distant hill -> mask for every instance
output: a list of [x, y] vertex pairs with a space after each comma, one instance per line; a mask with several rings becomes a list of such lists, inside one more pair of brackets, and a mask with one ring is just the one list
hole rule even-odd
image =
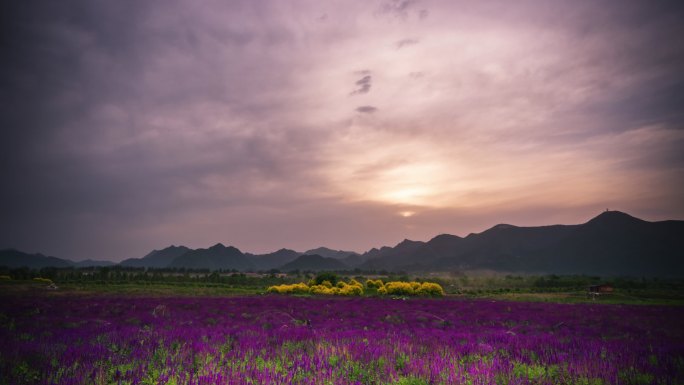
[[275, 252], [267, 254], [257, 255], [245, 254], [251, 257], [252, 262], [257, 270], [265, 270], [276, 269], [285, 264], [294, 260], [303, 253], [288, 249], [281, 249]]
[[73, 266], [78, 268], [85, 267], [100, 267], [111, 266], [116, 265], [116, 263], [111, 261], [86, 259], [87, 260], [72, 262], [74, 261], [69, 261]]
[[11, 268], [18, 268], [25, 267], [33, 269], [38, 269], [46, 267], [68, 267], [72, 266], [72, 262], [70, 261], [55, 257], [42, 255], [43, 254], [29, 254], [13, 249], [6, 249], [4, 250], [0, 250], [0, 266], [5, 266]]
[[308, 250], [303, 254], [310, 255], [319, 255], [328, 258], [342, 259], [346, 258], [351, 255], [359, 255], [358, 253], [351, 251], [336, 250], [330, 249], [326, 247], [320, 247], [315, 249]]
[[[171, 246], [161, 250], [154, 250], [142, 258], [132, 258], [121, 262], [121, 266], [166, 268], [218, 269], [248, 271], [279, 269], [283, 271], [300, 270], [339, 270], [359, 268], [363, 270], [416, 271], [490, 270], [505, 272], [684, 277], [684, 221], [676, 220], [648, 222], [618, 211], [607, 211], [583, 224], [522, 227], [506, 224], [499, 224], [483, 232], [462, 237], [443, 233], [426, 242], [405, 240], [395, 246], [372, 249], [361, 255], [350, 251], [334, 250], [323, 247], [307, 251], [304, 255], [294, 250], [282, 249], [272, 253], [260, 255], [244, 254], [235, 247], [218, 244], [206, 249], [192, 249], [182, 246]], [[0, 250], [0, 266], [15, 268], [24, 266], [30, 268], [57, 267], [106, 266], [111, 262], [91, 260], [76, 262], [40, 254], [30, 254], [12, 249]]]
[[387, 261], [392, 261], [392, 265], [408, 265], [412, 264], [411, 259], [413, 253], [421, 247], [425, 245], [425, 242], [417, 241], [413, 241], [406, 239], [393, 247], [394, 248], [385, 246], [379, 249], [374, 248], [363, 254], [365, 261], [359, 265], [360, 267], [366, 269], [384, 269], [388, 268]]
[[603, 213], [584, 224], [576, 225], [558, 225], [534, 227], [521, 227], [505, 224], [497, 225], [479, 234], [471, 234], [464, 238], [445, 234], [438, 236], [423, 244], [416, 243], [368, 252], [370, 258], [360, 266], [367, 269], [407, 270], [458, 270], [487, 269], [499, 271], [541, 273], [658, 276], [684, 276], [684, 221], [647, 222], [617, 211]]
[[177, 257], [167, 267], [178, 268], [207, 269], [215, 270], [222, 269], [236, 269], [241, 271], [254, 270], [255, 266], [251, 258], [245, 255], [235, 247], [229, 246], [227, 247], [220, 243], [209, 248], [203, 249], [190, 250]]
[[141, 258], [132, 258], [124, 260], [120, 264], [121, 266], [134, 267], [163, 268], [166, 268], [171, 264], [173, 260], [189, 251], [190, 249], [184, 246], [175, 246], [173, 245], [161, 250], [154, 250]]
[[349, 267], [339, 260], [334, 258], [324, 257], [320, 255], [310, 255], [306, 254], [300, 256], [295, 260], [280, 267], [279, 270], [287, 272], [296, 270], [305, 271], [340, 270], [348, 269]]

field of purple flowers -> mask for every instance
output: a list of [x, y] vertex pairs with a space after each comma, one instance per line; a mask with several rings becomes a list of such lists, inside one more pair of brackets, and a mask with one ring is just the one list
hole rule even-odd
[[449, 299], [309, 298], [275, 296], [212, 298], [158, 298], [79, 296], [4, 297], [0, 306], [0, 384], [393, 384], [400, 385], [445, 384], [684, 384], [684, 307], [470, 301]]

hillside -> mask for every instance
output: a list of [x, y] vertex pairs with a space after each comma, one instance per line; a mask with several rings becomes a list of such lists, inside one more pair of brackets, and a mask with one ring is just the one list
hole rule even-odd
[[242, 271], [252, 270], [255, 266], [251, 259], [236, 248], [231, 246], [227, 247], [220, 243], [206, 249], [202, 249], [190, 250], [173, 260], [168, 267], [175, 268], [207, 269], [214, 270], [222, 269], [226, 270], [231, 269], [236, 269]]
[[72, 266], [72, 262], [70, 261], [55, 257], [42, 255], [43, 254], [29, 254], [13, 249], [6, 249], [4, 250], [0, 250], [0, 266], [5, 266], [11, 268], [16, 268], [27, 267], [33, 269], [38, 269], [46, 267], [67, 267]]
[[311, 271], [334, 270], [344, 270], [350, 268], [346, 264], [334, 258], [325, 257], [313, 254], [315, 255], [303, 255], [292, 261], [280, 267], [280, 270], [285, 272], [297, 270], [302, 271]]
[[611, 211], [603, 213], [584, 224], [576, 225], [559, 225], [532, 227], [521, 227], [505, 224], [497, 225], [479, 234], [471, 234], [464, 238], [446, 234], [438, 236], [423, 244], [414, 244], [410, 250], [401, 244], [394, 248], [378, 250], [360, 267], [370, 269], [407, 270], [457, 270], [488, 269], [498, 271], [569, 274], [684, 276], [684, 221], [647, 222], [620, 212]]
[[[325, 253], [302, 253], [287, 249], [261, 255], [244, 254], [235, 247], [218, 244], [206, 249], [190, 249], [184, 246], [172, 246], [159, 250], [154, 250], [141, 258], [132, 258], [121, 262], [121, 266], [156, 268], [231, 269], [250, 271], [277, 269], [285, 271], [298, 270], [338, 270], [349, 269], [401, 271], [459, 271], [484, 269], [504, 272], [684, 277], [684, 221], [673, 220], [656, 222], [648, 222], [617, 211], [607, 211], [583, 224], [522, 227], [509, 224], [499, 224], [483, 232], [462, 237], [449, 234], [441, 234], [426, 242], [405, 240], [392, 247], [374, 248], [361, 255], [353, 252], [320, 248], [309, 250]], [[0, 266], [15, 268], [24, 266], [30, 268], [57, 267], [106, 266], [111, 262], [90, 260], [78, 262], [36, 254], [30, 254], [12, 249], [0, 250]]]
[[120, 264], [121, 266], [136, 267], [165, 268], [169, 266], [173, 260], [189, 251], [190, 249], [184, 246], [175, 246], [173, 245], [161, 250], [154, 250], [141, 258], [132, 258], [124, 260]]

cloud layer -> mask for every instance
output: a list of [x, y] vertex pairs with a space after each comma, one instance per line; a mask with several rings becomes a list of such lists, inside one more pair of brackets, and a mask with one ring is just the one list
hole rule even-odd
[[684, 91], [684, 49], [672, 39], [684, 34], [682, 7], [675, 2], [621, 2], [613, 5], [572, 2], [525, 1], [521, 2], [386, 1], [378, 2], [249, 1], [209, 2], [201, 8], [188, 1], [138, 3], [134, 1], [105, 2], [76, 0], [49, 4], [30, 1], [2, 5], [0, 84], [0, 170], [4, 187], [0, 192], [0, 245], [68, 257], [122, 259], [173, 243], [197, 247], [221, 241], [255, 253], [288, 247], [302, 250], [322, 245], [360, 251], [406, 238], [423, 239], [444, 232], [464, 235], [504, 221], [523, 225], [582, 222], [608, 206], [653, 220], [684, 217], [681, 193], [684, 183], [684, 114], [681, 108]]

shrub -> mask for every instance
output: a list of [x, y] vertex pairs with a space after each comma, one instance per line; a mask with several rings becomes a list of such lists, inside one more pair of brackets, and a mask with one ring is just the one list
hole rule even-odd
[[357, 296], [363, 295], [364, 291], [362, 286], [358, 281], [352, 280], [348, 283], [342, 281], [338, 282], [336, 286], [334, 286], [328, 281], [324, 281], [320, 284], [308, 285], [306, 283], [286, 284], [271, 286], [267, 289], [267, 293], [288, 294], [305, 294], [334, 295]]
[[340, 290], [336, 287], [329, 286], [323, 285], [314, 285], [310, 287], [309, 292], [312, 294], [333, 295], [335, 295], [337, 291], [339, 291]]
[[359, 285], [345, 284], [341, 289], [340, 287], [339, 295], [352, 296], [360, 296], [364, 294], [363, 288]]
[[[410, 295], [433, 296], [443, 296], [444, 292], [442, 288], [439, 284], [431, 282], [422, 282], [424, 283], [417, 282], [391, 281], [378, 288], [377, 292], [382, 295]], [[374, 286], [374, 283], [370, 284]]]
[[440, 284], [429, 282], [423, 282], [420, 286], [416, 291], [416, 294], [420, 295], [431, 296], [444, 296], [444, 291]]
[[413, 287], [410, 282], [396, 281], [385, 283], [384, 287], [386, 288], [387, 294], [392, 295], [413, 295], [414, 291]]
[[37, 278], [33, 278], [34, 283], [35, 282], [48, 284], [52, 284], [54, 282], [50, 279], [46, 278], [36, 277]]
[[286, 284], [270, 286], [266, 291], [270, 293], [287, 294], [304, 294], [309, 293], [309, 286], [304, 283], [296, 283], [294, 284]]
[[374, 288], [378, 289], [381, 288], [384, 284], [381, 279], [374, 280], [370, 279], [366, 281], [366, 286], [369, 288]]
[[337, 275], [333, 273], [329, 272], [322, 272], [318, 274], [317, 274], [315, 278], [314, 279], [315, 284], [318, 285], [322, 284], [325, 281], [327, 281], [334, 285], [337, 283], [338, 279]]

